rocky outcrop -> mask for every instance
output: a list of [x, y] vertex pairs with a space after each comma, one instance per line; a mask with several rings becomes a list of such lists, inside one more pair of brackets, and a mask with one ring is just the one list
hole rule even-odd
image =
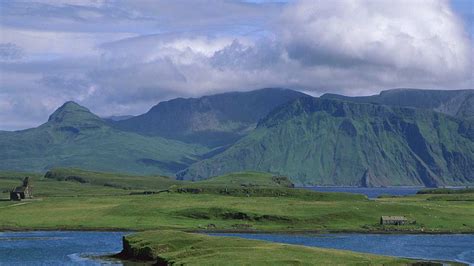
[[153, 262], [154, 265], [165, 266], [170, 264], [167, 260], [154, 253], [152, 248], [148, 246], [138, 245], [138, 243], [133, 242], [128, 239], [126, 235], [122, 239], [123, 247], [122, 251], [114, 257], [124, 260], [138, 261], [149, 262]]
[[360, 185], [361, 187], [365, 187], [369, 188], [370, 187], [374, 187], [373, 181], [371, 180], [375, 179], [370, 170], [371, 169], [367, 169], [364, 173], [361, 179]]

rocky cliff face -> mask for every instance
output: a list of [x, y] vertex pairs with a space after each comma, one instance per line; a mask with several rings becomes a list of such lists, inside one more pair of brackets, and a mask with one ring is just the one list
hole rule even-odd
[[300, 184], [381, 186], [386, 185], [414, 185], [435, 186], [449, 184], [474, 183], [474, 143], [470, 122], [429, 110], [386, 106], [377, 104], [357, 103], [344, 101], [306, 97], [297, 100], [273, 112], [260, 122], [256, 130], [219, 155], [197, 163], [177, 175], [183, 179], [198, 179], [238, 170], [255, 170], [287, 175]]

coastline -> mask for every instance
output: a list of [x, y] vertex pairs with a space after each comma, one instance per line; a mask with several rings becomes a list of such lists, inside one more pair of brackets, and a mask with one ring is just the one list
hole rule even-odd
[[[159, 249], [157, 250], [148, 245], [143, 245], [143, 241], [148, 242], [145, 238], [137, 241], [133, 235], [131, 237], [123, 236], [123, 248], [121, 252], [108, 257], [125, 261], [150, 263], [154, 265], [170, 265], [175, 263], [173, 256], [170, 257], [167, 253], [168, 251], [167, 244], [173, 245], [173, 240], [168, 240], [160, 241]], [[354, 251], [345, 249], [314, 247], [298, 244], [290, 244], [260, 240], [241, 238], [236, 237], [232, 240], [241, 241], [249, 241], [257, 246], [260, 243], [265, 243], [277, 245], [289, 246], [295, 248], [300, 248], [303, 250], [308, 250], [313, 249], [313, 252], [330, 251], [347, 252], [347, 254], [365, 254], [368, 256], [375, 256], [384, 257], [387, 259], [391, 258], [395, 260], [407, 260], [403, 265], [471, 265], [468, 262], [452, 260], [440, 260], [418, 257], [407, 257], [377, 254], [366, 252]], [[228, 239], [230, 237], [224, 236], [217, 236], [207, 235], [207, 237], [218, 238], [224, 238]], [[186, 242], [186, 237], [181, 240]], [[195, 241], [191, 235], [190, 233], [190, 238]], [[191, 245], [190, 250], [194, 249]], [[187, 247], [186, 250], [190, 247]]]
[[247, 229], [218, 229], [212, 230], [180, 228], [154, 228], [143, 230], [138, 230], [127, 228], [115, 228], [111, 227], [107, 228], [97, 227], [86, 228], [68, 227], [64, 227], [52, 228], [48, 227], [22, 228], [12, 228], [8, 227], [4, 228], [0, 228], [0, 232], [20, 232], [43, 231], [58, 231], [101, 232], [99, 231], [108, 232], [129, 232], [131, 233], [160, 230], [172, 230], [190, 233], [210, 234], [215, 233], [231, 233], [254, 234], [286, 234], [290, 235], [305, 234], [396, 234], [431, 235], [468, 234], [474, 234], [474, 231], [433, 231], [425, 230], [427, 231], [413, 230], [297, 230], [269, 230]]
[[[105, 259], [112, 259], [126, 262], [145, 263], [150, 263], [150, 265], [167, 265], [173, 261], [168, 261], [166, 257], [160, 257], [160, 251], [152, 249], [148, 246], [141, 246], [127, 240], [130, 236], [133, 238], [135, 234], [144, 233], [151, 230], [138, 231], [123, 229], [117, 230], [117, 228], [65, 228], [55, 229], [49, 228], [46, 230], [35, 228], [29, 228], [29, 230], [15, 228], [17, 230], [0, 231], [1, 232], [18, 232], [41, 231], [57, 231], [96, 232], [100, 231], [107, 232], [125, 232], [128, 234], [122, 237], [122, 250], [116, 254], [104, 255], [96, 257], [98, 260]], [[396, 231], [367, 231], [345, 230], [329, 230], [325, 231], [317, 230], [294, 230], [290, 231], [286, 230], [174, 230], [177, 234], [190, 235], [194, 235], [199, 234], [214, 238], [218, 238], [223, 236], [212, 236], [213, 233], [272, 234], [286, 234], [290, 235], [307, 234], [387, 234], [410, 234], [410, 232]], [[401, 259], [413, 260], [416, 261], [409, 265], [419, 265], [416, 263], [433, 263], [431, 265], [446, 265], [447, 262], [450, 265], [468, 265], [470, 264], [462, 261], [436, 260], [432, 260], [425, 258], [402, 257], [387, 255], [380, 255], [372, 253], [358, 252], [354, 253], [369, 254], [379, 256], [391, 257]], [[427, 235], [454, 234], [473, 234], [474, 232], [464, 232], [460, 233], [446, 232], [429, 232], [417, 233], [411, 232], [411, 234]], [[283, 244], [294, 246], [294, 248], [305, 248], [309, 246], [294, 244]], [[329, 250], [335, 250], [343, 252], [353, 252], [353, 251], [342, 249], [333, 249], [329, 248]], [[249, 240], [272, 243], [274, 242], [261, 240]], [[170, 231], [165, 229], [161, 229], [161, 231]], [[159, 229], [150, 231], [160, 231]]]

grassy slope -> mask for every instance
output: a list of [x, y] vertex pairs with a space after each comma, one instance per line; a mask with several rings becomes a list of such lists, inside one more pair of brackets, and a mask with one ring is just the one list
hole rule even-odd
[[453, 189], [450, 188], [438, 188], [434, 189], [424, 189], [416, 193], [419, 194], [459, 194], [470, 193], [474, 193], [474, 188]]
[[145, 174], [158, 174], [173, 175], [177, 171], [185, 167], [191, 162], [197, 159], [196, 155], [205, 153], [209, 150], [201, 146], [187, 144], [158, 137], [147, 137], [132, 133], [118, 131], [108, 126], [98, 117], [85, 108], [74, 103], [67, 103], [52, 114], [48, 122], [36, 128], [22, 131], [10, 132], [0, 132], [0, 169], [43, 172], [54, 167], [67, 167], [71, 166], [94, 170], [122, 172]]
[[261, 122], [257, 129], [225, 151], [209, 159], [195, 163], [185, 171], [179, 174], [180, 178], [189, 179], [205, 178], [229, 172], [246, 170], [265, 171], [290, 176], [296, 183], [327, 185], [363, 185], [364, 174], [369, 171], [371, 177], [364, 180], [371, 185], [432, 185], [473, 183], [472, 173], [474, 169], [474, 143], [467, 133], [460, 133], [459, 121], [451, 117], [430, 111], [343, 102], [310, 98], [300, 99], [274, 112]]
[[[61, 182], [49, 180], [45, 180], [41, 181], [36, 181], [33, 183], [34, 191], [34, 196], [38, 198], [49, 197], [82, 197], [86, 196], [127, 195], [134, 191], [132, 190], [128, 190], [120, 189], [104, 186], [88, 184], [82, 184], [75, 182]], [[21, 180], [16, 180], [0, 179], [0, 199], [7, 199], [9, 196], [7, 191], [21, 184]]]
[[126, 236], [126, 244], [130, 247], [121, 255], [127, 255], [155, 261], [159, 260], [180, 265], [184, 264], [201, 265], [245, 265], [249, 264], [256, 265], [291, 265], [312, 264], [316, 262], [320, 265], [349, 264], [406, 264], [414, 261], [412, 260], [395, 258], [344, 251], [299, 246], [225, 237], [212, 237], [204, 235], [172, 231], [149, 231]]
[[34, 194], [38, 196], [78, 196], [100, 194], [116, 195], [129, 194], [132, 192], [138, 192], [149, 191], [156, 192], [169, 189], [174, 192], [180, 188], [197, 188], [211, 194], [219, 194], [221, 188], [235, 188], [238, 195], [244, 193], [238, 190], [249, 187], [256, 189], [274, 189], [279, 191], [292, 186], [291, 182], [286, 177], [275, 177], [269, 173], [248, 172], [234, 173], [209, 179], [201, 182], [191, 182], [175, 180], [165, 176], [141, 176], [118, 173], [91, 171], [75, 168], [54, 168], [43, 175], [38, 173], [19, 172], [7, 171], [0, 171], [0, 192], [6, 193], [6, 191], [16, 186], [20, 185], [24, 177], [28, 176], [33, 178]]
[[185, 182], [173, 187], [170, 191], [184, 193], [195, 193], [214, 194], [232, 196], [265, 197], [288, 197], [299, 198], [303, 200], [319, 200], [323, 201], [338, 200], [363, 200], [367, 198], [361, 195], [342, 193], [313, 193], [313, 191], [300, 188], [293, 188], [294, 185], [287, 177], [277, 176], [267, 173], [257, 172], [238, 172], [210, 178], [206, 180], [202, 180], [195, 182]]
[[202, 181], [194, 184], [199, 185], [203, 185], [226, 186], [263, 186], [272, 187], [276, 186], [287, 187], [291, 187], [291, 183], [287, 178], [282, 178], [282, 184], [277, 184], [273, 178], [275, 176], [269, 173], [259, 172], [239, 172], [235, 173], [230, 173], [225, 175], [213, 177], [213, 178]]
[[43, 175], [39, 173], [33, 172], [26, 172], [8, 171], [1, 171], [0, 169], [0, 179], [22, 179], [27, 176], [37, 179], [42, 179], [43, 177]]
[[13, 188], [21, 184], [21, 180], [26, 176], [32, 177], [34, 192], [34, 197], [76, 197], [97, 195], [101, 196], [110, 195], [128, 195], [131, 193], [139, 193], [145, 191], [159, 191], [167, 189], [171, 186], [179, 184], [186, 184], [186, 182], [178, 181], [162, 176], [136, 176], [124, 174], [105, 172], [89, 171], [72, 168], [55, 168], [48, 172], [44, 175], [36, 173], [27, 173], [7, 171], [0, 171], [0, 198], [8, 198], [8, 191]]
[[159, 190], [168, 189], [171, 185], [185, 184], [186, 182], [177, 181], [168, 177], [162, 176], [140, 176], [105, 172], [89, 171], [73, 168], [56, 168], [49, 171], [45, 174], [45, 178], [61, 181], [77, 181], [93, 185], [119, 188], [123, 189], [148, 190], [156, 191]]

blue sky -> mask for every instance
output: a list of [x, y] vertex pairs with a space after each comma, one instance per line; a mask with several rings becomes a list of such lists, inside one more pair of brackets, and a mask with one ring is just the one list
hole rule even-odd
[[473, 39], [474, 33], [474, 1], [472, 0], [451, 0], [451, 2], [450, 3], [454, 11], [462, 20], [467, 31], [469, 32], [471, 40]]
[[472, 89], [474, 1], [468, 0], [296, 0], [292, 1], [170, 0], [165, 1], [139, 0], [30, 0], [26, 1], [0, 1], [0, 130], [15, 130], [36, 126], [44, 122], [52, 111], [66, 101], [73, 100], [88, 107], [101, 116], [142, 113], [160, 101], [176, 97], [192, 97], [235, 90], [248, 90], [266, 87], [286, 87], [317, 95], [327, 92], [355, 95], [375, 94], [387, 88], [410, 87], [426, 89]]

